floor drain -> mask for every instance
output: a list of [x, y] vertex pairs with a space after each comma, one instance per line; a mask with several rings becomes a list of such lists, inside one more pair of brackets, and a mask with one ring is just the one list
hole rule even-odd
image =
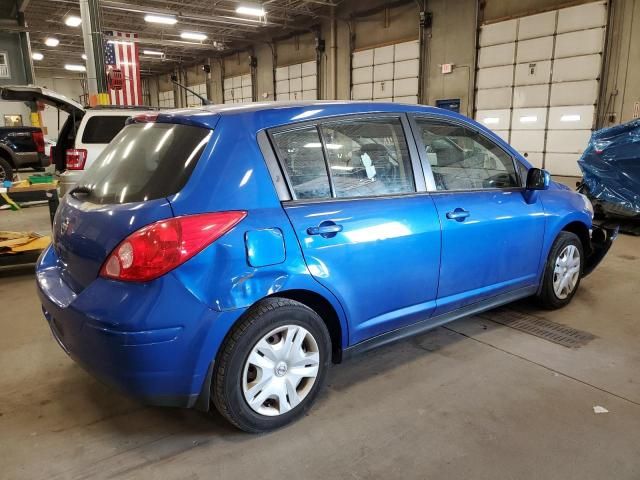
[[566, 326], [546, 319], [538, 316], [506, 308], [499, 308], [477, 316], [541, 338], [568, 348], [578, 348], [585, 345], [596, 338], [593, 334]]

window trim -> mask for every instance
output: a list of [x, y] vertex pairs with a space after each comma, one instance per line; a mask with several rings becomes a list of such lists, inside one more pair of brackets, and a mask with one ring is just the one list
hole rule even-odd
[[[421, 160], [409, 119], [406, 112], [389, 112], [373, 113], [358, 113], [327, 117], [269, 128], [265, 131], [271, 147], [271, 153], [277, 162], [278, 167], [284, 178], [288, 191], [286, 196], [277, 186], [279, 181], [272, 168], [268, 168], [281, 202], [305, 204], [309, 203], [358, 200], [384, 198], [395, 198], [404, 197], [427, 193], [427, 183]], [[409, 154], [410, 165], [414, 183], [415, 191], [410, 192], [376, 195], [349, 197], [335, 197], [333, 179], [329, 167], [324, 136], [320, 127], [325, 124], [349, 121], [386, 119], [398, 119], [399, 120]], [[322, 145], [322, 151], [330, 187], [331, 197], [312, 199], [301, 199], [297, 198], [287, 170], [276, 146], [274, 134], [299, 130], [311, 126], [315, 127]], [[269, 163], [268, 157], [263, 150], [263, 154]]]
[[[457, 119], [453, 119], [433, 113], [412, 113], [408, 115], [409, 117], [409, 122], [412, 128], [420, 159], [427, 178], [428, 192], [436, 194], [451, 194], [469, 192], [525, 191], [526, 190], [518, 169], [515, 163], [517, 161], [514, 155], [506, 150], [483, 132], [472, 124]], [[425, 153], [425, 147], [417, 120], [430, 120], [461, 127], [468, 129], [479, 135], [499, 149], [511, 159], [513, 168], [520, 185], [515, 187], [478, 188], [474, 189], [437, 190], [434, 174]]]

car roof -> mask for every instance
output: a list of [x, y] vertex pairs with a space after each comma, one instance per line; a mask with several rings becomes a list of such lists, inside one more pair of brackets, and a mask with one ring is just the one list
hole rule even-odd
[[372, 113], [403, 113], [408, 112], [445, 115], [449, 117], [468, 121], [468, 118], [450, 111], [434, 107], [387, 102], [357, 101], [337, 101], [322, 100], [318, 101], [288, 102], [262, 102], [210, 105], [187, 109], [164, 110], [159, 112], [159, 121], [171, 122], [172, 121], [181, 122], [213, 128], [219, 119], [226, 116], [251, 116], [253, 123], [258, 129], [269, 128], [304, 121], [336, 116]]

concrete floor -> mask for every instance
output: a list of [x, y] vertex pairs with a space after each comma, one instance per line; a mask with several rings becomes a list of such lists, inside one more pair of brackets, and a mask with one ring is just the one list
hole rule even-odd
[[[167, 478], [171, 479], [224, 478], [386, 479], [393, 478], [488, 479], [640, 479], [640, 261], [640, 238], [621, 236], [600, 268], [584, 281], [572, 304], [559, 312], [535, 312], [549, 319], [595, 334], [597, 338], [579, 349], [569, 349], [487, 320], [475, 318], [459, 321], [416, 338], [376, 351], [331, 370], [327, 389], [306, 418], [278, 432], [260, 436], [245, 435], [228, 426], [217, 414], [210, 417], [194, 411], [145, 407], [106, 388], [73, 363], [55, 343], [42, 317], [31, 271], [0, 275], [0, 478]], [[17, 223], [36, 224], [46, 229], [47, 208], [38, 207], [18, 212], [0, 212], [1, 230]], [[604, 406], [609, 412], [595, 415], [593, 406]], [[535, 310], [527, 301], [518, 307]]]

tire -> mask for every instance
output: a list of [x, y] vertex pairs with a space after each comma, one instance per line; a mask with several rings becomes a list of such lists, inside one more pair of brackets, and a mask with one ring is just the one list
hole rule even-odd
[[0, 157], [0, 183], [6, 180], [12, 181], [13, 179], [13, 169], [11, 165], [4, 158]]
[[[211, 390], [211, 398], [216, 408], [227, 420], [240, 429], [252, 433], [266, 432], [282, 427], [298, 419], [308, 411], [324, 384], [331, 359], [331, 340], [325, 324], [317, 313], [301, 303], [286, 298], [270, 297], [259, 302], [250, 309], [228, 335], [221, 347], [216, 359]], [[285, 355], [285, 348], [293, 354]]]
[[[541, 288], [538, 297], [539, 302], [545, 309], [560, 309], [569, 303], [578, 289], [584, 265], [584, 255], [583, 246], [578, 236], [573, 233], [562, 231], [552, 245], [545, 267]], [[566, 274], [567, 279], [562, 289], [563, 278]]]

